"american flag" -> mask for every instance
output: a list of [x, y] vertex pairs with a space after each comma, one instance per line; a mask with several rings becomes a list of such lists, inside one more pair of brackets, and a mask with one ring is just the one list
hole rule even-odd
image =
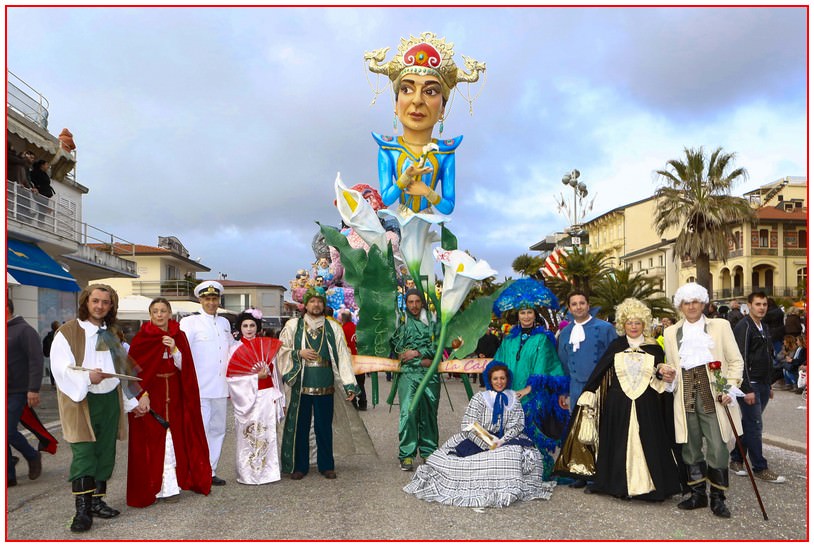
[[567, 277], [562, 271], [560, 267], [560, 260], [567, 255], [567, 251], [562, 248], [555, 248], [552, 252], [546, 259], [543, 266], [540, 270], [545, 276], [558, 278], [567, 281]]

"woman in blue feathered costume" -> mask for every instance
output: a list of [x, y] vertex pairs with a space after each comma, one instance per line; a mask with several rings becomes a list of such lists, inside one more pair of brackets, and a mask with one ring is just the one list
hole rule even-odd
[[[508, 365], [513, 377], [511, 388], [516, 392], [525, 413], [525, 433], [535, 444], [543, 456], [544, 469], [543, 480], [549, 479], [553, 466], [553, 453], [560, 446], [562, 434], [569, 418], [567, 399], [569, 387], [569, 379], [565, 374], [557, 354], [554, 334], [544, 327], [536, 312], [533, 298], [523, 298], [521, 290], [518, 298], [514, 298], [513, 307], [518, 313], [518, 321], [504, 338], [494, 358]], [[501, 309], [496, 309], [496, 314], [506, 310], [505, 304]]]

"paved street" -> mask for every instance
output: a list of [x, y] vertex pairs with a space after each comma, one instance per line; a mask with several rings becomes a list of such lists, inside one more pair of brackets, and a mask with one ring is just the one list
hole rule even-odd
[[[728, 520], [716, 518], [708, 509], [686, 512], [675, 508], [678, 498], [663, 503], [627, 502], [558, 486], [551, 500], [517, 503], [505, 509], [473, 510], [423, 502], [400, 491], [410, 475], [399, 470], [396, 454], [398, 407], [382, 405], [361, 414], [344, 402], [337, 411], [335, 438], [338, 480], [326, 480], [313, 470], [304, 480], [296, 482], [284, 477], [280, 482], [259, 486], [239, 485], [234, 480], [234, 432], [231, 418], [218, 475], [229, 481], [225, 487], [215, 487], [208, 497], [184, 491], [180, 502], [135, 509], [124, 506], [127, 442], [120, 443], [116, 469], [109, 485], [108, 504], [122, 510], [122, 516], [111, 520], [96, 519], [89, 534], [73, 534], [67, 529], [74, 512], [67, 476], [71, 450], [62, 441], [56, 455], [43, 454], [43, 475], [36, 482], [27, 480], [25, 461], [18, 464], [19, 486], [8, 490], [7, 540], [62, 540], [331, 539], [586, 539], [661, 539], [806, 540], [806, 454], [807, 410], [801, 409], [802, 397], [789, 392], [779, 392], [766, 411], [767, 444], [764, 451], [773, 469], [790, 479], [785, 485], [758, 483], [770, 520], [763, 521], [747, 477], [732, 476], [728, 501], [734, 517]], [[446, 382], [455, 408], [453, 412], [443, 390], [439, 418], [442, 442], [456, 430], [467, 401], [461, 382], [453, 379]], [[60, 440], [54, 392], [45, 387], [40, 415], [46, 424], [52, 423]], [[381, 400], [385, 399], [390, 386], [381, 374]]]

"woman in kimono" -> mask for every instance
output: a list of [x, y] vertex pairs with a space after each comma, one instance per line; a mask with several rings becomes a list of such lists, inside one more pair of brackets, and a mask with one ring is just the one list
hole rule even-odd
[[[664, 352], [655, 340], [645, 334], [652, 321], [650, 309], [639, 300], [628, 298], [616, 307], [616, 327], [621, 336], [612, 342], [599, 361], [577, 402], [573, 420], [557, 464], [558, 474], [594, 480], [585, 491], [604, 493], [623, 499], [633, 498], [654, 501], [661, 501], [681, 491], [679, 472], [673, 452], [672, 415], [668, 416], [660, 397], [675, 376], [675, 369], [664, 364]], [[595, 412], [598, 422], [598, 442], [581, 442], [579, 432], [582, 420], [586, 419], [582, 407], [588, 407]], [[586, 454], [592, 455], [586, 462], [582, 456]]]
[[[264, 484], [280, 480], [280, 469], [277, 436], [277, 424], [284, 419], [285, 398], [280, 388], [282, 384], [275, 362], [274, 355], [279, 347], [279, 341], [273, 338], [269, 355], [258, 351], [252, 342], [261, 331], [262, 313], [255, 308], [242, 312], [237, 318], [240, 344], [233, 347], [230, 354], [227, 381], [235, 416], [237, 482], [245, 484]], [[239, 351], [248, 352], [256, 362], [250, 370], [238, 370]]]
[[470, 400], [462, 420], [461, 431], [454, 435], [419, 466], [410, 483], [402, 489], [424, 500], [465, 507], [505, 507], [518, 500], [549, 499], [556, 483], [542, 481], [543, 468], [541, 455], [532, 442], [524, 433], [524, 421], [523, 410], [515, 392], [510, 389], [511, 373], [504, 363], [492, 361], [482, 374], [487, 391], [478, 393]]
[[134, 370], [140, 378], [138, 400], [148, 399], [151, 413], [140, 417], [129, 414], [128, 466], [126, 504], [135, 507], [147, 507], [159, 499], [167, 502], [178, 501], [182, 489], [208, 494], [211, 488], [211, 471], [208, 448], [202, 421], [197, 377], [188, 341], [178, 322], [171, 318], [172, 310], [168, 300], [156, 297], [149, 306], [150, 321], [142, 325], [130, 344], [129, 356], [134, 362]]

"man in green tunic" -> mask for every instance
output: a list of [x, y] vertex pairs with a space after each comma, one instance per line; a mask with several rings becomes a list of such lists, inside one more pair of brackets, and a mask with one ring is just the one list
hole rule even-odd
[[405, 321], [396, 331], [392, 340], [392, 347], [401, 363], [397, 387], [400, 408], [399, 429], [399, 457], [402, 471], [413, 471], [413, 460], [418, 453], [424, 460], [438, 448], [438, 436], [437, 413], [440, 394], [440, 379], [438, 374], [434, 375], [421, 395], [419, 403], [414, 413], [410, 414], [408, 410], [416, 394], [417, 389], [432, 361], [435, 351], [431, 328], [420, 318], [424, 302], [421, 292], [415, 289], [407, 290], [405, 302], [407, 310]]
[[281, 451], [281, 472], [290, 473], [293, 480], [302, 479], [309, 471], [309, 440], [312, 412], [317, 449], [317, 464], [319, 472], [327, 479], [336, 479], [333, 452], [333, 438], [332, 425], [334, 409], [334, 375], [340, 378], [348, 401], [352, 400], [360, 391], [352, 371], [351, 355], [341, 325], [335, 321], [326, 319], [323, 314], [325, 303], [324, 288], [310, 288], [303, 297], [306, 314], [302, 317], [288, 320], [279, 337], [283, 345], [278, 355], [278, 364], [283, 380], [290, 388]]

